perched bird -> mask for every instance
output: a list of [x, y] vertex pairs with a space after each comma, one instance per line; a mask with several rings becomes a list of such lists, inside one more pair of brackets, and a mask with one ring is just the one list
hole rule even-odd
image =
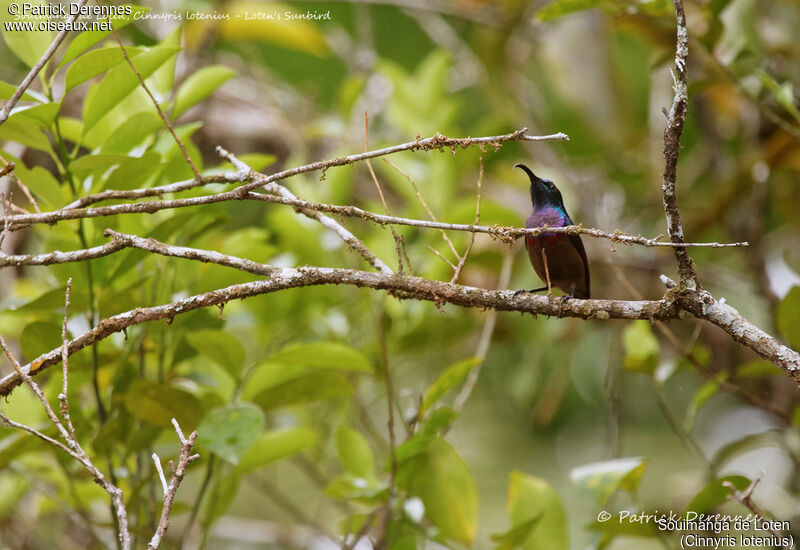
[[[580, 236], [576, 234], [543, 233], [538, 236], [525, 235], [525, 243], [533, 269], [546, 285], [528, 292], [547, 290], [553, 287], [560, 289], [569, 297], [586, 299], [590, 298], [590, 277], [587, 257]], [[527, 173], [531, 182], [530, 191], [533, 211], [525, 223], [526, 229], [545, 226], [558, 227], [574, 225], [564, 206], [561, 193], [552, 181], [539, 178], [524, 164], [514, 164]]]

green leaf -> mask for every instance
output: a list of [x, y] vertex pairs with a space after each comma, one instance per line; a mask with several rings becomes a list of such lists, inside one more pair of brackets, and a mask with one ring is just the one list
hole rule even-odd
[[267, 361], [258, 364], [253, 370], [245, 384], [242, 394], [245, 400], [251, 400], [262, 392], [283, 383], [296, 378], [303, 374], [304, 368], [299, 365], [288, 365], [278, 364]]
[[376, 479], [367, 479], [360, 477], [356, 477], [351, 474], [346, 474], [335, 477], [325, 488], [324, 494], [329, 497], [338, 500], [355, 500], [363, 504], [370, 505], [376, 505], [385, 501], [388, 495], [388, 486], [384, 483]]
[[445, 430], [454, 422], [458, 415], [454, 410], [448, 407], [440, 407], [430, 412], [422, 421], [419, 430], [419, 434], [423, 436], [433, 436]]
[[353, 393], [353, 387], [344, 375], [336, 372], [316, 372], [294, 378], [259, 393], [251, 399], [265, 410], [306, 403], [350, 395]]
[[203, 356], [209, 358], [221, 367], [235, 380], [239, 379], [244, 365], [245, 353], [244, 348], [239, 340], [225, 331], [211, 329], [198, 331], [187, 334], [187, 342]]
[[519, 542], [517, 547], [527, 550], [566, 550], [568, 546], [568, 534], [566, 514], [558, 494], [550, 486], [544, 479], [514, 471], [510, 476], [508, 491], [508, 511], [512, 524], [512, 532], [517, 528], [521, 529], [524, 533], [513, 533], [520, 537], [525, 533], [523, 527], [533, 522], [526, 538]]
[[134, 380], [125, 396], [125, 408], [133, 415], [139, 419], [164, 428], [172, 428], [171, 419], [176, 418], [185, 433], [195, 429], [203, 412], [202, 404], [197, 397], [185, 390], [176, 387], [145, 380]]
[[[117, 46], [111, 46], [89, 52], [77, 59], [66, 72], [65, 81], [65, 92], [68, 92], [82, 83], [114, 67], [125, 60], [121, 49]], [[142, 49], [129, 47], [125, 49], [131, 59], [135, 64], [136, 55], [140, 53]]]
[[62, 114], [58, 115], [58, 119], [61, 136], [65, 141], [71, 141], [74, 143], [80, 143], [81, 137], [83, 133], [83, 121], [77, 118], [66, 116]]
[[261, 263], [266, 262], [274, 255], [278, 252], [278, 248], [271, 244], [269, 233], [265, 228], [255, 227], [248, 227], [231, 233], [227, 236], [221, 249], [225, 250], [226, 254], [249, 259]]
[[361, 433], [351, 428], [347, 427], [339, 430], [336, 435], [337, 450], [340, 460], [346, 471], [358, 478], [371, 479], [375, 477], [375, 460], [373, 452], [368, 442]]
[[658, 535], [657, 524], [652, 521], [643, 522], [639, 521], [624, 520], [620, 521], [619, 516], [616, 515], [605, 521], [595, 521], [586, 527], [588, 530], [602, 534], [601, 540], [597, 547], [600, 550], [604, 548], [616, 537], [654, 537]]
[[[129, 65], [125, 63], [112, 68], [101, 82], [92, 97], [88, 99], [84, 107], [84, 132], [88, 132], [96, 124], [114, 107], [134, 91], [139, 84], [139, 80]], [[180, 47], [170, 46], [157, 46], [136, 56], [133, 63], [140, 75], [146, 79], [157, 69], [180, 51]]]
[[451, 445], [442, 438], [437, 437], [431, 439], [425, 448], [399, 466], [397, 474], [398, 487], [421, 499], [425, 507], [425, 516], [438, 528], [440, 536], [468, 545], [472, 543], [477, 529], [478, 496], [474, 481], [466, 465]]
[[152, 150], [144, 153], [141, 157], [130, 157], [119, 165], [109, 176], [104, 186], [105, 189], [120, 190], [137, 189], [145, 186], [146, 182], [163, 167], [160, 155]]
[[613, 493], [620, 489], [633, 494], [637, 489], [646, 468], [647, 463], [646, 459], [639, 457], [630, 457], [592, 463], [573, 468], [570, 474], [570, 479], [576, 486], [593, 496], [599, 505], [604, 506]]
[[759, 359], [744, 363], [736, 367], [735, 372], [736, 379], [743, 378], [761, 378], [773, 376], [783, 376], [784, 372], [781, 368], [768, 361]]
[[340, 521], [338, 524], [338, 532], [343, 535], [354, 534], [360, 532], [365, 525], [367, 521], [371, 519], [370, 514], [353, 514]]
[[397, 447], [395, 451], [395, 454], [398, 465], [401, 465], [426, 450], [428, 446], [435, 437], [435, 435], [423, 434], [419, 433], [409, 438]]
[[27, 494], [30, 484], [24, 475], [6, 471], [0, 478], [0, 493], [3, 497], [0, 501], [0, 520], [5, 520], [6, 517], [13, 512], [18, 512], [18, 502]]
[[219, 65], [205, 67], [194, 73], [182, 83], [177, 92], [175, 101], [175, 105], [171, 114], [172, 119], [176, 119], [188, 109], [207, 98], [218, 87], [228, 80], [237, 75], [235, 71], [227, 67]]
[[75, 176], [81, 179], [85, 178], [91, 175], [99, 176], [104, 174], [114, 167], [125, 163], [131, 158], [126, 155], [119, 154], [99, 153], [97, 154], [85, 155], [71, 162], [70, 169]]
[[[31, 69], [41, 58], [48, 48], [53, 39], [53, 35], [50, 31], [44, 30], [35, 30], [15, 31], [7, 30], [3, 27], [2, 32], [3, 38], [10, 50]], [[36, 19], [27, 19], [36, 23], [47, 20], [35, 18]], [[45, 5], [44, 3], [32, 2], [33, 6]]]
[[542, 516], [538, 515], [527, 521], [525, 521], [501, 534], [495, 534], [491, 535], [491, 539], [497, 543], [497, 550], [510, 550], [521, 547], [525, 541], [529, 538], [534, 528]]
[[[20, 336], [20, 345], [22, 349], [23, 356], [29, 361], [33, 360], [41, 355], [61, 346], [62, 342], [61, 334], [62, 328], [58, 323], [43, 321], [34, 321], [24, 327]], [[65, 300], [62, 294], [62, 302]]]
[[438, 376], [434, 383], [430, 385], [425, 394], [419, 413], [419, 418], [424, 417], [426, 411], [430, 409], [433, 405], [451, 389], [461, 384], [466, 378], [469, 373], [474, 367], [482, 362], [482, 358], [472, 357], [457, 362], [450, 366]]
[[[17, 311], [30, 312], [49, 312], [61, 310], [62, 316], [65, 300], [66, 285], [46, 291], [36, 298], [19, 307]], [[88, 308], [88, 298], [85, 292], [78, 288], [73, 287], [71, 294], [71, 312], [82, 311]], [[58, 333], [60, 335], [60, 327]]]
[[34, 452], [41, 451], [44, 442], [36, 437], [26, 432], [18, 431], [15, 433], [8, 434], [0, 440], [0, 470], [6, 471], [10, 463], [26, 454]]
[[[153, 146], [154, 150], [161, 152], [165, 160], [165, 166], [160, 177], [169, 181], [178, 181], [191, 178], [193, 175], [180, 149], [173, 138], [168, 132], [163, 132], [158, 142]], [[190, 139], [191, 135], [202, 126], [202, 122], [195, 122], [190, 124], [174, 127], [175, 132], [183, 143], [189, 156], [195, 164], [198, 170], [202, 172], [202, 155]]]
[[753, 433], [731, 442], [723, 446], [717, 450], [711, 460], [715, 467], [720, 468], [727, 462], [735, 457], [752, 450], [764, 447], [776, 447], [781, 448], [783, 444], [779, 430], [775, 429], [770, 429], [765, 431]]
[[777, 82], [773, 76], [760, 69], [756, 69], [754, 72], [755, 75], [767, 89], [771, 91], [777, 103], [789, 113], [796, 120], [800, 121], [800, 112], [796, 104], [793, 84], [789, 80], [781, 84]]
[[[83, 31], [72, 40], [58, 66], [59, 69], [77, 57], [82, 53], [106, 37], [110, 35], [112, 31]], [[122, 13], [111, 20], [113, 28], [118, 30], [130, 24], [134, 19], [137, 13], [143, 13], [149, 11], [149, 8], [127, 4], [121, 6], [128, 6], [132, 9], [130, 15]], [[131, 48], [127, 48], [129, 52]]]
[[212, 487], [210, 497], [206, 502], [205, 511], [204, 528], [209, 529], [218, 518], [222, 516], [227, 512], [234, 500], [238, 492], [242, 475], [236, 469], [223, 476], [219, 477]]
[[17, 122], [9, 118], [0, 127], [0, 141], [5, 141], [16, 142], [29, 147], [52, 154], [52, 149], [49, 141], [45, 134], [38, 128], [23, 121]]
[[793, 347], [797, 348], [800, 347], [800, 286], [795, 285], [791, 289], [784, 297], [778, 305], [776, 312], [778, 329], [783, 333]]
[[623, 365], [625, 369], [652, 375], [658, 363], [659, 351], [659, 342], [653, 333], [649, 322], [644, 320], [638, 320], [631, 323], [623, 330], [623, 345], [625, 356]]
[[[66, 192], [67, 185], [61, 186], [51, 172], [40, 166], [35, 166], [29, 170], [22, 162], [16, 162], [16, 171], [17, 175], [29, 188], [41, 206], [50, 206], [53, 210], [62, 207], [67, 199]], [[64, 296], [62, 292], [62, 306]]]
[[271, 154], [257, 153], [248, 153], [239, 155], [238, 158], [256, 171], [260, 171], [273, 164], [277, 161], [277, 157]]
[[243, 454], [237, 468], [238, 472], [245, 473], [300, 452], [316, 445], [319, 439], [317, 434], [313, 429], [298, 427], [296, 428], [280, 429], [268, 431], [261, 435], [257, 442]]
[[610, 4], [610, 0], [555, 0], [537, 11], [536, 16], [540, 21], [550, 21], [561, 17], [567, 15], [590, 9], [602, 7]]
[[[10, 99], [17, 90], [18, 86], [8, 83], [4, 81], [0, 81], [0, 100], [6, 100]], [[26, 90], [21, 96], [21, 100], [32, 101], [39, 101]]]
[[[173, 57], [156, 70], [152, 75], [149, 82], [150, 90], [163, 96], [174, 93], [173, 89], [177, 59]], [[176, 25], [159, 43], [160, 46], [172, 46], [176, 47], [180, 46], [184, 28], [180, 25]]]
[[263, 430], [265, 421], [264, 414], [260, 408], [248, 403], [242, 403], [212, 410], [204, 418], [197, 430], [199, 434], [198, 442], [206, 447], [214, 454], [234, 464], [238, 463], [244, 452], [254, 444]]
[[18, 123], [33, 125], [37, 127], [45, 130], [49, 129], [58, 113], [60, 107], [60, 103], [45, 103], [30, 107], [22, 108], [17, 108], [9, 118], [9, 120], [13, 120]]
[[709, 513], [715, 508], [723, 504], [728, 501], [728, 496], [732, 494], [732, 490], [722, 484], [727, 481], [731, 483], [739, 490], [745, 490], [751, 483], [749, 479], [740, 475], [729, 475], [714, 480], [709, 483], [694, 496], [687, 508], [687, 512], [691, 511], [701, 514]]
[[142, 112], [134, 115], [118, 127], [111, 136], [111, 137], [102, 144], [101, 149], [102, 153], [116, 153], [127, 154], [135, 147], [139, 145], [147, 138], [163, 127], [163, 122], [157, 114], [152, 112]]
[[371, 373], [373, 369], [368, 360], [364, 355], [350, 347], [336, 342], [315, 342], [306, 344], [290, 344], [268, 359], [270, 362], [288, 365], [301, 365], [307, 368], [332, 369], [350, 370]]
[[[692, 429], [696, 416], [700, 408], [713, 396], [717, 393], [718, 389], [717, 383], [710, 381], [699, 388], [695, 393], [688, 407], [684, 423], [684, 428], [687, 432]], [[725, 373], [721, 376], [717, 376], [722, 380], [727, 379], [727, 373]]]

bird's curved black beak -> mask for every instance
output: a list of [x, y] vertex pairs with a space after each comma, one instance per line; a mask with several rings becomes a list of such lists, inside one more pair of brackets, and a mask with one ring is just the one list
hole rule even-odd
[[546, 199], [544, 186], [542, 182], [542, 179], [537, 176], [525, 165], [521, 163], [518, 163], [513, 166], [519, 168], [526, 172], [530, 180], [531, 185], [530, 188], [531, 201], [534, 207], [540, 204], [546, 203]]
[[514, 165], [514, 168], [519, 168], [526, 172], [530, 179], [532, 183], [541, 179], [533, 173], [527, 166], [521, 163], [518, 163]]

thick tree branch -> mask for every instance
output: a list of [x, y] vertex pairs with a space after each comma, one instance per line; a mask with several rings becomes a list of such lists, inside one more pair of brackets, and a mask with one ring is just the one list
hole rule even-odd
[[690, 295], [692, 299], [684, 299], [679, 302], [682, 307], [697, 317], [706, 320], [719, 327], [727, 333], [736, 341], [755, 351], [758, 355], [780, 367], [796, 381], [800, 383], [800, 354], [781, 343], [773, 337], [748, 321], [734, 308], [726, 303], [724, 299], [716, 300], [706, 290], [702, 290]]
[[[169, 245], [153, 240], [112, 232], [107, 232], [128, 247], [137, 248], [158, 254], [218, 264], [269, 277], [268, 279], [226, 287], [160, 306], [135, 309], [103, 320], [94, 328], [70, 341], [66, 352], [70, 355], [115, 333], [145, 322], [173, 318], [177, 315], [202, 308], [291, 288], [320, 285], [346, 285], [388, 291], [400, 299], [414, 299], [501, 311], [515, 311], [552, 316], [591, 319], [672, 319], [678, 316], [678, 308], [669, 300], [646, 301], [590, 300], [573, 299], [564, 301], [559, 298], [514, 292], [509, 290], [491, 290], [436, 281], [423, 278], [346, 269], [314, 267], [282, 268], [261, 264], [244, 259], [204, 250]], [[62, 357], [62, 346], [37, 358], [23, 368], [25, 373], [35, 374], [47, 367], [58, 363]], [[7, 395], [22, 381], [17, 373], [13, 373], [0, 380], [0, 396]]]
[[[734, 309], [721, 302], [716, 302], [706, 291], [691, 291], [664, 278], [669, 290], [663, 299], [655, 301], [584, 300], [572, 299], [564, 301], [559, 298], [470, 287], [416, 277], [345, 269], [313, 267], [279, 268], [211, 251], [170, 245], [153, 240], [107, 230], [106, 234], [126, 247], [136, 248], [157, 254], [217, 264], [268, 277], [268, 280], [234, 285], [161, 306], [135, 309], [103, 320], [96, 327], [69, 342], [67, 351], [70, 355], [111, 335], [143, 322], [173, 318], [177, 315], [200, 308], [224, 304], [230, 301], [292, 288], [320, 285], [346, 285], [388, 291], [398, 298], [421, 300], [502, 311], [516, 311], [560, 317], [666, 320], [679, 318], [682, 309], [721, 327], [737, 340], [778, 366], [800, 382], [800, 356], [748, 322]], [[24, 368], [24, 374], [35, 373], [62, 360], [62, 346], [36, 359]], [[22, 380], [19, 373], [13, 373], [0, 380], [0, 396], [8, 395]]]

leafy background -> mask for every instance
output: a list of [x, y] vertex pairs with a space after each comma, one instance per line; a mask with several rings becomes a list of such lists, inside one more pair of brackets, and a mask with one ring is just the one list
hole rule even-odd
[[[647, 322], [557, 320], [500, 314], [475, 393], [459, 413], [450, 407], [470, 367], [488, 313], [385, 298], [371, 291], [334, 287], [291, 290], [226, 305], [223, 317], [206, 310], [135, 328], [76, 354], [70, 362], [73, 415], [79, 435], [124, 488], [141, 545], [159, 513], [159, 484], [149, 458], [154, 450], [167, 457], [177, 449], [168, 418], [200, 431], [201, 460], [192, 465], [173, 512], [170, 544], [213, 548], [311, 545], [315, 537], [357, 532], [373, 510], [391, 506], [390, 547], [407, 548], [434, 541], [449, 547], [548, 548], [654, 548], [675, 543], [649, 526], [595, 522], [598, 510], [746, 511], [724, 499], [723, 477], [742, 489], [763, 470], [755, 496], [776, 518], [794, 520], [800, 505], [795, 384], [715, 329], [687, 319], [669, 327], [692, 360]], [[663, 107], [670, 105], [675, 26], [671, 3], [663, 1], [557, 0], [551, 3], [441, 1], [426, 7], [340, 2], [140, 4], [133, 11], [195, 10], [224, 13], [330, 13], [330, 20], [129, 21], [120, 32], [136, 65], [168, 112], [196, 165], [206, 174], [228, 169], [212, 150], [220, 144], [259, 170], [271, 171], [364, 150], [364, 112], [369, 114], [368, 147], [376, 148], [439, 132], [449, 136], [495, 135], [527, 126], [532, 134], [566, 131], [570, 143], [509, 144], [496, 151], [405, 153], [389, 158], [412, 177], [439, 220], [469, 223], [474, 217], [479, 166], [483, 163], [481, 218], [487, 224], [520, 225], [527, 215], [527, 180], [511, 166], [520, 161], [559, 184], [572, 217], [585, 225], [651, 236], [664, 232], [660, 190]], [[800, 347], [800, 257], [797, 252], [800, 115], [793, 85], [800, 78], [799, 5], [792, 1], [713, 0], [688, 2], [690, 103], [679, 167], [679, 198], [688, 240], [750, 241], [749, 249], [692, 249], [702, 283], [758, 325]], [[45, 209], [56, 209], [87, 193], [161, 185], [193, 176], [110, 35], [85, 32], [69, 41], [0, 131], [1, 153]], [[156, 305], [255, 277], [225, 269], [127, 251], [86, 263], [0, 272], [0, 330], [26, 362], [59, 345], [64, 287], [73, 278], [71, 334], [78, 335], [99, 319], [140, 306]], [[23, 253], [101, 245], [105, 227], [177, 244], [216, 250], [270, 264], [366, 267], [340, 241], [284, 206], [237, 201], [147, 215], [70, 221], [9, 234], [3, 250]], [[93, 548], [110, 520], [104, 494], [78, 466], [24, 434], [0, 430], [0, 539], [7, 548]], [[670, 251], [622, 247], [587, 239], [595, 298], [660, 297], [659, 273], [675, 274]], [[383, 210], [365, 165], [355, 165], [290, 179], [291, 190], [304, 199]], [[528, 288], [537, 281], [521, 250], [478, 235], [461, 282], [494, 288], [506, 256], [514, 257], [510, 288]], [[53, 37], [48, 33], [3, 32], [0, 98], [7, 98]], [[452, 269], [428, 249], [451, 254], [437, 232], [400, 227], [415, 274], [448, 280]], [[393, 215], [427, 218], [408, 180], [389, 164], [373, 161]], [[380, 330], [382, 315], [397, 416], [396, 498], [389, 499], [390, 463]], [[44, 427], [44, 413], [29, 392], [18, 390], [1, 408], [15, 420]], [[389, 231], [349, 219], [346, 224], [385, 260], [396, 258]], [[698, 367], [775, 405], [782, 414], [768, 413], [724, 392], [698, 372]], [[40, 378], [53, 399], [61, 384], [50, 372]], [[305, 544], [289, 536], [291, 525], [307, 526]], [[450, 236], [461, 252], [469, 237]], [[190, 197], [225, 187], [211, 184]]]

